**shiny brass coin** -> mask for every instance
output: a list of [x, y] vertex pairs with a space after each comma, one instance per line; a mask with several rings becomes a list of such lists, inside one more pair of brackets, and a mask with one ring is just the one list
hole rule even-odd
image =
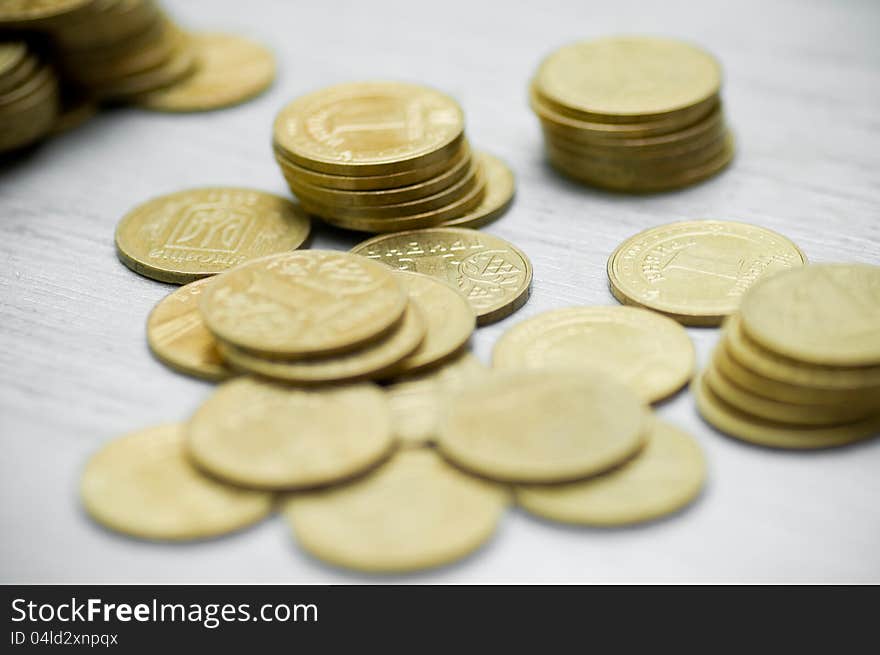
[[383, 175], [365, 176], [351, 176], [323, 173], [304, 168], [290, 161], [278, 147], [274, 146], [275, 157], [286, 179], [294, 179], [323, 188], [340, 190], [365, 191], [392, 190], [424, 182], [443, 173], [452, 167], [470, 159], [471, 153], [467, 140], [462, 139], [457, 149], [451, 153], [448, 159], [442, 159], [419, 168]]
[[836, 426], [807, 428], [763, 420], [741, 412], [726, 403], [715, 394], [700, 375], [692, 384], [698, 410], [705, 420], [720, 431], [738, 439], [759, 445], [776, 448], [793, 449], [815, 449], [842, 446], [869, 438], [880, 433], [880, 416], [875, 416], [858, 422]]
[[515, 192], [515, 180], [513, 172], [501, 159], [480, 151], [476, 155], [486, 179], [486, 188], [481, 203], [464, 215], [441, 223], [442, 227], [452, 227], [475, 228], [485, 225], [504, 214], [512, 202]]
[[700, 493], [706, 479], [706, 466], [703, 454], [698, 444], [690, 435], [667, 423], [658, 420], [653, 423], [645, 446], [639, 454], [612, 471], [584, 481], [558, 485], [519, 486], [515, 490], [515, 497], [518, 504], [531, 513], [550, 520], [579, 525], [610, 526], [627, 525], [653, 520], [675, 512], [692, 502]]
[[4, 0], [0, 5], [0, 26], [23, 26], [28, 23], [61, 17], [83, 8], [95, 0]]
[[233, 375], [232, 370], [226, 366], [218, 350], [216, 340], [205, 326], [199, 308], [199, 301], [206, 284], [212, 282], [209, 277], [185, 285], [172, 293], [157, 304], [147, 319], [147, 338], [150, 349], [159, 360], [176, 371], [213, 381], [225, 379]]
[[116, 249], [122, 262], [137, 273], [162, 281], [180, 284], [218, 273], [252, 259], [274, 253], [292, 250], [304, 244], [310, 234], [310, 218], [291, 201], [268, 193], [240, 188], [202, 188], [182, 191], [159, 197], [140, 205], [123, 217], [116, 230]]
[[693, 374], [695, 365], [695, 351], [686, 331], [675, 321], [644, 309], [631, 307], [570, 307], [539, 314], [509, 329], [495, 344], [492, 360], [493, 367], [503, 369], [532, 369], [583, 366], [616, 380], [627, 386], [648, 402], [655, 402], [671, 395], [687, 383]]
[[673, 223], [648, 229], [624, 241], [608, 259], [607, 272], [612, 293], [621, 303], [645, 307], [665, 314], [687, 325], [718, 325], [726, 314], [736, 310], [742, 295], [758, 278], [784, 269], [803, 265], [807, 258], [794, 243], [775, 232], [753, 225], [728, 221], [700, 220]]
[[326, 188], [298, 180], [296, 175], [285, 173], [285, 178], [293, 192], [313, 199], [317, 203], [330, 207], [349, 208], [390, 208], [385, 210], [386, 215], [389, 211], [403, 214], [407, 214], [407, 204], [426, 200], [448, 189], [452, 189], [469, 174], [474, 176], [474, 167], [470, 155], [453, 162], [452, 166], [437, 176], [416, 184], [396, 188], [370, 191], [352, 191]]
[[330, 87], [299, 98], [282, 109], [276, 120], [274, 128], [274, 142], [293, 163], [316, 171], [347, 175], [381, 175], [419, 168], [447, 158], [458, 149], [464, 135], [464, 121], [461, 109], [453, 99], [435, 90], [417, 85], [394, 82], [359, 82]]
[[649, 412], [637, 396], [627, 388], [597, 372], [561, 369], [557, 370], [495, 372], [477, 388], [468, 389], [453, 399], [439, 427], [438, 446], [443, 455], [462, 468], [494, 480], [517, 483], [553, 483], [577, 480], [606, 471], [635, 455], [643, 445], [650, 422]]
[[400, 319], [408, 303], [407, 295], [400, 284], [388, 270], [364, 258], [344, 252], [311, 250], [283, 253], [244, 264], [218, 277], [204, 292], [200, 306], [208, 328], [223, 341], [258, 354], [285, 357], [323, 356], [352, 350], [387, 333]]
[[422, 307], [414, 302], [410, 302], [401, 319], [394, 328], [381, 339], [372, 341], [364, 346], [340, 354], [296, 360], [277, 359], [262, 357], [228, 344], [221, 343], [219, 347], [222, 355], [232, 367], [241, 371], [280, 381], [301, 384], [318, 384], [322, 383], [379, 379], [395, 373], [403, 360], [418, 349], [425, 336], [427, 327]]
[[369, 383], [316, 390], [303, 390], [240, 377], [222, 385], [192, 416], [186, 431], [188, 453], [195, 464], [217, 477], [245, 487], [265, 489], [288, 489], [313, 487], [341, 481], [368, 470], [389, 455], [393, 445], [389, 410], [383, 391]]
[[468, 341], [476, 326], [476, 321], [473, 309], [458, 289], [439, 279], [414, 272], [394, 271], [394, 275], [407, 291], [411, 300], [420, 308], [427, 327], [424, 339], [414, 351], [397, 364], [394, 369], [395, 375], [406, 375], [438, 364], [459, 351]]
[[283, 509], [299, 544], [312, 555], [334, 565], [367, 572], [402, 572], [439, 566], [460, 559], [475, 550], [491, 537], [509, 501], [509, 495], [502, 487], [467, 475], [450, 466], [429, 449], [401, 451], [374, 472], [349, 484], [315, 492], [291, 494], [285, 502]]
[[559, 49], [543, 61], [535, 77], [535, 84], [541, 95], [556, 106], [572, 109], [579, 117], [608, 122], [636, 122], [647, 119], [666, 117], [711, 100], [719, 93], [721, 82], [721, 69], [716, 59], [701, 49], [681, 41], [652, 37], [621, 36], [571, 44]]
[[786, 357], [813, 364], [835, 366], [863, 366], [880, 365], [880, 267], [863, 264], [829, 264], [811, 266], [777, 275], [756, 285], [743, 299], [741, 310], [741, 325], [746, 334], [767, 349]]
[[703, 373], [704, 381], [716, 396], [732, 407], [748, 415], [774, 422], [799, 426], [832, 426], [857, 421], [875, 413], [880, 413], [880, 400], [873, 412], [851, 404], [833, 405], [795, 404], [767, 399], [735, 384], [710, 365]]
[[485, 325], [509, 316], [526, 302], [529, 294], [532, 276], [532, 266], [525, 254], [513, 245], [495, 236], [467, 229], [443, 227], [379, 236], [363, 242], [353, 248], [352, 252], [401, 270], [408, 270], [429, 275], [448, 282], [458, 289], [469, 301], [477, 316], [477, 325]]
[[83, 473], [80, 490], [82, 502], [93, 519], [110, 529], [145, 539], [168, 540], [188, 540], [214, 537], [241, 529], [264, 518], [272, 510], [273, 498], [271, 494], [229, 486], [203, 474], [190, 463], [185, 450], [182, 424], [169, 424], [143, 430], [115, 440], [106, 445], [90, 459]]
[[451, 398], [456, 394], [485, 378], [489, 375], [489, 369], [469, 352], [464, 352], [440, 365], [423, 372], [397, 379], [387, 389], [395, 438], [403, 446], [421, 447], [435, 442], [440, 419]]
[[170, 87], [137, 98], [136, 103], [148, 109], [175, 112], [187, 112], [206, 111], [236, 105], [251, 99], [266, 90], [272, 83], [275, 77], [275, 61], [272, 52], [261, 45], [241, 37], [224, 34], [196, 34], [191, 37], [198, 63], [195, 73]]

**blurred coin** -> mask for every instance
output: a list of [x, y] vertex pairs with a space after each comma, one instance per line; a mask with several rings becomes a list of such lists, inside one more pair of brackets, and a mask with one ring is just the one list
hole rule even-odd
[[0, 5], [0, 27], [31, 27], [29, 24], [65, 16], [83, 8], [95, 0], [4, 0]]

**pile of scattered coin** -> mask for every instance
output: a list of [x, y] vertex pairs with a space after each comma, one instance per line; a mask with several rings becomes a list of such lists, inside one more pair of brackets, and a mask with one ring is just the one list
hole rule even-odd
[[740, 310], [726, 321], [721, 340], [709, 365], [694, 386], [701, 415], [720, 430], [741, 439], [766, 446], [800, 449], [839, 446], [873, 436], [880, 430], [880, 266], [831, 264], [806, 266], [768, 278], [745, 293]]
[[725, 125], [720, 99], [721, 69], [714, 57], [694, 46], [674, 40], [645, 37], [613, 37], [572, 44], [559, 49], [543, 61], [530, 85], [530, 102], [542, 125], [548, 159], [557, 169], [575, 179], [591, 185], [626, 192], [649, 192], [684, 187], [716, 174], [733, 159], [733, 138]]
[[504, 212], [514, 193], [513, 174], [505, 164], [491, 155], [473, 152], [465, 136], [463, 111], [453, 99], [428, 87], [395, 82], [356, 82], [323, 89], [296, 99], [281, 110], [275, 121], [273, 145], [276, 158], [290, 187], [307, 211], [334, 225], [348, 229], [369, 232], [388, 232], [442, 225], [479, 226]]
[[0, 42], [0, 152], [16, 150], [58, 131], [64, 131], [89, 117], [101, 102], [128, 102], [155, 110], [180, 112], [210, 110], [242, 102], [264, 91], [275, 77], [273, 53], [247, 39], [225, 34], [192, 34], [178, 27], [153, 0], [47, 0], [40, 2], [8, 0], [0, 4], [0, 30], [14, 40]]

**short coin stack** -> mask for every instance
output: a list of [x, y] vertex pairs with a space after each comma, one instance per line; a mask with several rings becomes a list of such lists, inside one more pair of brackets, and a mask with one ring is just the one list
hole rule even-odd
[[559, 49], [542, 62], [530, 86], [530, 102], [542, 125], [548, 157], [553, 166], [571, 177], [591, 185], [626, 192], [651, 192], [683, 187], [713, 175], [729, 163], [733, 156], [733, 141], [725, 122], [720, 99], [721, 69], [713, 56], [691, 45], [674, 40], [645, 37], [613, 37], [572, 44]]
[[24, 42], [0, 42], [0, 153], [25, 146], [47, 135], [55, 124], [60, 111], [59, 82], [54, 70]]
[[729, 317], [710, 366], [694, 384], [699, 410], [708, 422], [736, 438], [771, 447], [799, 449], [834, 447], [880, 434], [880, 266], [831, 264], [806, 266], [774, 275], [756, 285], [744, 296], [739, 313]]
[[[432, 88], [397, 82], [360, 82], [334, 86], [300, 97], [283, 108], [275, 120], [273, 148], [286, 181], [307, 211], [338, 227], [369, 232], [386, 232], [434, 226], [448, 223], [476, 225], [501, 213], [513, 194], [512, 175], [504, 164], [492, 156], [473, 153], [465, 136], [463, 112], [457, 102]], [[501, 190], [493, 193], [488, 184]]]

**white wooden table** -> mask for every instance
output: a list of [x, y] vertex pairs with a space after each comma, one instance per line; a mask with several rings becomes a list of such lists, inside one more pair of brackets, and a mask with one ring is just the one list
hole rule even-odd
[[[335, 583], [374, 580], [325, 566], [299, 552], [280, 516], [232, 537], [182, 547], [145, 543], [110, 534], [87, 520], [77, 502], [79, 470], [90, 453], [119, 434], [156, 423], [183, 420], [212, 392], [212, 386], [173, 373], [152, 359], [145, 344], [144, 323], [149, 309], [172, 288], [136, 275], [117, 262], [113, 247], [114, 224], [127, 209], [152, 196], [196, 185], [241, 185], [286, 193], [269, 146], [272, 118], [286, 100], [321, 86], [353, 79], [388, 78], [426, 82], [450, 93], [463, 103], [473, 144], [506, 158], [518, 175], [518, 197], [510, 213], [487, 229], [521, 246], [534, 261], [533, 298], [516, 315], [475, 335], [474, 350], [485, 361], [502, 331], [538, 312], [571, 305], [614, 304], [603, 272], [607, 256], [625, 237], [646, 227], [681, 219], [716, 217], [755, 222], [795, 239], [813, 261], [880, 261], [880, 2], [867, 1], [599, 2], [550, 0], [540, 3], [449, 1], [429, 3], [254, 0], [168, 0], [173, 15], [192, 28], [237, 30], [274, 46], [280, 61], [280, 78], [271, 92], [250, 104], [226, 111], [191, 116], [157, 115], [133, 109], [108, 112], [0, 172], [0, 582], [226, 582]], [[880, 581], [880, 440], [836, 451], [806, 454], [761, 450], [722, 436], [699, 419], [687, 391], [657, 409], [661, 416], [694, 433], [708, 456], [711, 479], [702, 499], [681, 515], [651, 525], [619, 530], [573, 529], [545, 523], [513, 509], [490, 545], [461, 563], [425, 574], [379, 580], [430, 582], [649, 582]], [[724, 97], [740, 150], [732, 168], [714, 180], [686, 191], [649, 197], [611, 195], [578, 187], [556, 176], [543, 161], [538, 125], [526, 103], [526, 82], [542, 55], [568, 40], [622, 32], [665, 34], [696, 40], [718, 55], [726, 70]], [[719, 335], [715, 329], [691, 329], [702, 364]], [[339, 233], [319, 232], [315, 246], [347, 248], [355, 241]]]

